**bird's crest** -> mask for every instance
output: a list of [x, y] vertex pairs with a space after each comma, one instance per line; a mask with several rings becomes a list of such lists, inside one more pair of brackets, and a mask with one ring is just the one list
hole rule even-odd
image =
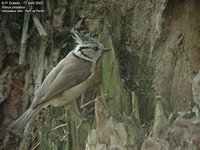
[[76, 43], [81, 45], [84, 44], [102, 44], [98, 42], [98, 41], [91, 37], [83, 34], [79, 32], [76, 30], [72, 29], [71, 32], [73, 33], [73, 37], [76, 41]]

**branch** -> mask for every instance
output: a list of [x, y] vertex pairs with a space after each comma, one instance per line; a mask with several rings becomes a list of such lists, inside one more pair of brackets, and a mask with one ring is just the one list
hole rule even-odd
[[27, 33], [30, 17], [30, 13], [25, 13], [24, 15], [24, 19], [23, 28], [21, 42], [20, 53], [19, 64], [25, 64], [26, 58], [25, 60], [26, 54], [26, 50], [27, 42], [26, 44], [27, 40]]

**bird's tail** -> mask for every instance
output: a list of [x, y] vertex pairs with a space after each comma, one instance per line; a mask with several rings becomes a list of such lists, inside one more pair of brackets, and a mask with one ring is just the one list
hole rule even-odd
[[35, 107], [37, 108], [32, 109], [34, 108], [29, 108], [23, 115], [11, 124], [8, 128], [8, 130], [12, 131], [10, 132], [18, 133], [23, 131], [24, 129], [24, 128], [30, 119], [37, 114], [37, 112], [42, 108], [40, 107]]

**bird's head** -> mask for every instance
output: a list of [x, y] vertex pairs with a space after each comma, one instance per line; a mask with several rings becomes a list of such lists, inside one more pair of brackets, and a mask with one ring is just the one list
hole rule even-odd
[[106, 52], [110, 50], [109, 48], [105, 48], [102, 43], [99, 42], [93, 38], [84, 35], [74, 30], [72, 30], [73, 36], [76, 41], [77, 45], [73, 52], [76, 56], [82, 59], [87, 60], [95, 64], [102, 54], [102, 53]]

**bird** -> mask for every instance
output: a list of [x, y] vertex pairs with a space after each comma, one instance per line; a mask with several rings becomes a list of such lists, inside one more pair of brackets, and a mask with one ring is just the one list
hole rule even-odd
[[29, 108], [15, 121], [7, 128], [11, 131], [15, 133], [19, 133], [23, 132], [26, 125], [41, 109], [50, 105], [57, 107], [67, 105], [69, 105], [83, 93], [90, 85], [94, 77], [95, 73], [95, 67], [99, 59], [103, 53], [112, 50], [109, 48], [107, 48], [101, 43], [95, 39], [89, 36], [87, 36], [76, 30], [72, 29], [73, 38], [75, 39], [76, 45], [74, 49], [53, 68], [45, 78], [41, 85], [38, 89], [34, 98]]

